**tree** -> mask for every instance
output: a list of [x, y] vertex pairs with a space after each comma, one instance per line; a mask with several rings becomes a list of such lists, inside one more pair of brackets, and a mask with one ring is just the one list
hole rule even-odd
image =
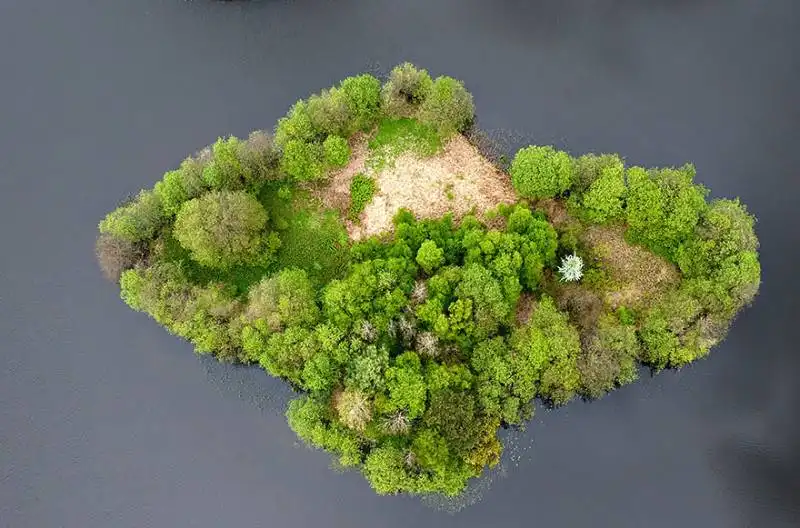
[[466, 90], [461, 82], [446, 76], [440, 76], [433, 82], [430, 92], [419, 107], [418, 120], [436, 129], [440, 136], [447, 137], [457, 132], [461, 132], [467, 129], [474, 119], [474, 105], [472, 95]]
[[427, 240], [421, 244], [416, 256], [416, 261], [427, 274], [431, 274], [440, 266], [444, 263], [444, 251], [436, 245], [435, 241]]
[[314, 142], [320, 139], [320, 132], [316, 130], [309, 115], [307, 102], [299, 99], [290, 109], [286, 116], [279, 119], [275, 129], [274, 139], [278, 147], [284, 149], [290, 140], [294, 140], [304, 143]]
[[128, 240], [108, 234], [100, 234], [96, 242], [96, 256], [100, 267], [105, 277], [112, 282], [119, 282], [120, 276], [124, 271], [132, 268], [143, 259], [144, 255], [143, 249], [140, 244], [134, 243]]
[[266, 277], [249, 290], [247, 304], [244, 315], [245, 319], [266, 335], [281, 331], [288, 326], [301, 326], [310, 327], [318, 321], [320, 313], [316, 301], [316, 295], [313, 285], [304, 270], [288, 267], [271, 276]]
[[406, 62], [393, 68], [386, 83], [382, 88], [381, 93], [382, 105], [385, 112], [391, 116], [398, 117], [411, 117], [428, 96], [432, 89], [433, 82], [427, 71], [423, 69], [418, 69], [410, 63]]
[[111, 235], [132, 242], [139, 242], [153, 238], [157, 231], [165, 222], [167, 218], [158, 194], [149, 190], [142, 190], [134, 199], [109, 213], [99, 225], [100, 233]]
[[189, 199], [189, 194], [183, 184], [183, 176], [180, 170], [166, 172], [161, 181], [157, 182], [154, 187], [154, 192], [160, 200], [165, 215], [172, 216], [177, 213], [183, 203]]
[[600, 178], [604, 173], [609, 172], [613, 174], [617, 173], [621, 169], [624, 183], [624, 163], [621, 157], [616, 154], [598, 154], [588, 153], [580, 156], [574, 159], [574, 173], [572, 189], [577, 195], [582, 195], [588, 191], [593, 183]]
[[175, 222], [174, 235], [181, 245], [190, 252], [193, 259], [204, 266], [225, 269], [238, 264], [266, 264], [277, 245], [275, 236], [269, 237], [266, 232], [267, 213], [258, 201], [252, 196], [244, 192], [213, 191], [185, 203], [178, 212]]
[[340, 168], [346, 166], [350, 158], [351, 152], [350, 148], [346, 139], [339, 136], [332, 135], [327, 137], [323, 144], [323, 149], [325, 162], [328, 166]]
[[555, 196], [567, 190], [572, 183], [574, 170], [573, 161], [566, 152], [556, 150], [550, 146], [528, 146], [518, 151], [512, 162], [510, 172], [514, 188], [520, 196], [527, 198], [547, 198]]
[[386, 370], [386, 384], [390, 395], [387, 404], [387, 410], [404, 410], [411, 419], [421, 416], [425, 409], [427, 390], [419, 357], [415, 352], [405, 352], [395, 358], [393, 365]]
[[238, 138], [231, 136], [227, 138], [220, 138], [211, 146], [212, 157], [209, 163], [203, 168], [203, 178], [206, 184], [213, 189], [234, 191], [253, 188], [257, 182], [254, 174], [250, 167], [242, 163], [240, 158], [241, 142]]
[[598, 320], [595, 333], [586, 339], [578, 360], [578, 365], [581, 381], [581, 393], [590, 398], [598, 398], [618, 385], [622, 385], [634, 381], [637, 376], [637, 367], [636, 362], [640, 355], [640, 347], [636, 333], [636, 327], [631, 324], [621, 324], [618, 318], [613, 315], [605, 315]]
[[366, 457], [363, 470], [365, 476], [375, 491], [380, 494], [394, 494], [402, 491], [413, 492], [416, 488], [415, 478], [410, 474], [407, 453], [399, 447], [391, 444], [386, 444], [373, 449]]
[[379, 80], [368, 73], [344, 79], [340, 85], [340, 89], [346, 101], [351, 119], [348, 130], [348, 134], [360, 130], [368, 130], [376, 123], [380, 114], [381, 92], [381, 85]]
[[321, 136], [338, 135], [348, 135], [350, 126], [351, 118], [347, 100], [344, 93], [335, 87], [310, 96], [306, 103], [307, 113], [314, 131]]
[[281, 154], [272, 135], [264, 130], [252, 131], [247, 140], [239, 143], [238, 155], [246, 172], [252, 174], [252, 186], [255, 190], [264, 182], [278, 179]]
[[281, 162], [281, 170], [294, 179], [300, 181], [308, 181], [317, 180], [321, 178], [323, 174], [323, 157], [324, 153], [322, 148], [319, 144], [304, 142], [300, 140], [290, 139], [284, 146], [283, 155]]
[[357, 390], [347, 389], [335, 396], [335, 406], [339, 418], [344, 425], [357, 431], [363, 431], [372, 417], [372, 403], [367, 394]]
[[602, 223], [622, 216], [626, 190], [624, 175], [624, 167], [620, 158], [615, 156], [606, 159], [606, 164], [600, 168], [598, 177], [594, 179], [583, 196], [582, 201], [583, 212], [590, 221], [596, 223]]

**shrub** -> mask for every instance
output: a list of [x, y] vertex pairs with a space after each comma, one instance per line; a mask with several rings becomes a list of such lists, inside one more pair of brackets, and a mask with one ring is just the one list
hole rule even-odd
[[308, 181], [320, 179], [324, 173], [322, 148], [318, 144], [308, 143], [298, 140], [292, 139], [287, 142], [283, 149], [283, 156], [281, 160], [281, 170], [294, 179], [300, 181]]
[[347, 103], [350, 117], [350, 121], [347, 132], [351, 133], [359, 130], [367, 130], [376, 124], [380, 114], [381, 92], [381, 85], [378, 79], [367, 73], [353, 77], [348, 77], [341, 82], [340, 89]]
[[108, 234], [101, 234], [96, 241], [96, 254], [99, 265], [105, 277], [112, 282], [118, 282], [122, 273], [126, 270], [134, 267], [137, 263], [141, 261], [144, 255], [140, 244], [131, 242], [127, 240]]
[[427, 71], [423, 69], [418, 69], [410, 63], [406, 62], [393, 68], [386, 84], [382, 87], [381, 96], [383, 109], [389, 115], [395, 117], [411, 117], [427, 97], [432, 88], [433, 82]]
[[325, 162], [328, 166], [339, 168], [346, 166], [350, 158], [351, 150], [347, 141], [344, 137], [337, 136], [332, 135], [327, 137], [323, 143], [323, 147]]
[[108, 234], [132, 242], [137, 242], [153, 238], [156, 232], [165, 222], [167, 218], [158, 194], [149, 190], [143, 190], [130, 202], [121, 206], [107, 215], [99, 225], [100, 233]]
[[447, 137], [455, 133], [466, 130], [474, 119], [474, 105], [472, 95], [466, 90], [461, 82], [450, 77], [440, 76], [434, 81], [429, 94], [419, 107], [418, 120], [435, 128], [442, 137]]
[[224, 269], [239, 264], [250, 264], [263, 261], [269, 256], [267, 235], [265, 230], [268, 216], [261, 204], [252, 196], [244, 192], [222, 191], [212, 191], [198, 198], [186, 202], [178, 213], [175, 222], [174, 235], [181, 245], [190, 252], [193, 259], [204, 266]]
[[349, 211], [349, 215], [351, 219], [356, 219], [371, 201], [376, 191], [376, 184], [373, 178], [368, 177], [361, 173], [359, 173], [354, 176], [350, 186], [350, 193], [351, 203]]
[[558, 269], [561, 281], [576, 282], [582, 278], [583, 274], [583, 260], [578, 255], [573, 254], [562, 257], [561, 265]]
[[427, 240], [422, 243], [416, 255], [416, 261], [423, 269], [427, 274], [431, 274], [440, 266], [445, 262], [443, 249], [439, 248], [433, 240]]
[[547, 198], [555, 196], [567, 190], [572, 183], [574, 167], [571, 157], [565, 152], [556, 150], [550, 146], [530, 146], [522, 149], [517, 152], [512, 162], [510, 171], [513, 185], [518, 194], [525, 198]]

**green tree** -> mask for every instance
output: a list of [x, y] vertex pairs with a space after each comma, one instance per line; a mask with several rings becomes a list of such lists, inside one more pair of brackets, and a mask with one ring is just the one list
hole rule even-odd
[[433, 83], [429, 93], [420, 106], [418, 116], [419, 121], [436, 129], [440, 136], [447, 137], [455, 133], [466, 130], [474, 118], [474, 105], [472, 95], [466, 90], [461, 82], [446, 76], [439, 76]]
[[393, 68], [386, 83], [381, 89], [382, 107], [386, 113], [394, 117], [410, 117], [416, 112], [431, 92], [433, 83], [432, 79], [426, 70], [417, 68], [410, 63], [406, 62]]
[[177, 213], [183, 203], [189, 199], [189, 194], [184, 187], [183, 182], [183, 176], [180, 170], [166, 172], [163, 179], [155, 184], [154, 188], [154, 192], [160, 200], [165, 214], [171, 216]]
[[165, 223], [167, 218], [162, 205], [161, 200], [155, 192], [143, 189], [136, 198], [109, 213], [99, 225], [100, 233], [111, 235], [132, 242], [137, 242], [153, 238], [159, 228]]
[[303, 143], [309, 143], [319, 140], [321, 135], [320, 131], [316, 130], [309, 115], [307, 102], [303, 100], [298, 100], [290, 109], [286, 116], [279, 119], [275, 129], [274, 139], [278, 147], [285, 149], [289, 141], [293, 140]]
[[625, 199], [626, 189], [624, 174], [624, 166], [619, 158], [615, 157], [613, 162], [602, 167], [598, 176], [590, 185], [582, 200], [582, 205], [586, 216], [591, 222], [601, 223], [618, 218], [623, 214], [623, 208]]
[[340, 85], [340, 89], [346, 101], [351, 119], [348, 131], [350, 133], [360, 130], [365, 131], [370, 129], [377, 121], [380, 114], [381, 94], [381, 85], [379, 80], [368, 73], [344, 79]]
[[427, 274], [431, 274], [444, 263], [444, 251], [436, 245], [435, 241], [427, 240], [421, 244], [416, 256], [416, 261]]
[[567, 190], [573, 182], [574, 166], [572, 158], [565, 152], [556, 150], [550, 146], [528, 146], [518, 151], [512, 162], [510, 172], [514, 188], [520, 196], [527, 198], [547, 198], [555, 196]]
[[174, 235], [181, 245], [190, 252], [193, 259], [204, 266], [225, 269], [238, 264], [267, 264], [278, 243], [274, 235], [270, 237], [266, 231], [267, 213], [258, 201], [252, 196], [244, 192], [213, 191], [185, 203], [178, 212], [175, 222]]
[[405, 352], [395, 358], [393, 365], [386, 370], [386, 383], [389, 394], [387, 405], [387, 410], [404, 410], [411, 419], [420, 416], [425, 410], [427, 390], [419, 356], [413, 352]]
[[310, 181], [320, 179], [323, 175], [324, 171], [323, 160], [324, 154], [323, 149], [319, 144], [304, 142], [300, 140], [290, 139], [284, 146], [283, 155], [281, 162], [281, 170], [294, 179], [300, 181]]
[[289, 326], [301, 326], [310, 327], [318, 321], [320, 313], [316, 301], [316, 295], [313, 285], [304, 270], [292, 268], [282, 270], [271, 276], [266, 277], [248, 291], [248, 301], [244, 315], [246, 320], [260, 331], [266, 335], [274, 332], [278, 332]]
[[366, 457], [363, 470], [365, 476], [375, 491], [380, 494], [394, 494], [401, 491], [412, 492], [416, 490], [416, 481], [409, 471], [409, 459], [406, 451], [397, 446], [391, 444], [387, 444], [378, 447], [370, 452]]
[[227, 138], [220, 138], [211, 146], [212, 156], [210, 162], [203, 168], [203, 178], [206, 184], [213, 189], [220, 190], [229, 190], [233, 191], [252, 188], [256, 182], [255, 174], [247, 165], [243, 164], [240, 158], [241, 141], [235, 137], [231, 136]]
[[351, 119], [347, 99], [342, 91], [335, 87], [328, 90], [324, 90], [309, 97], [306, 104], [307, 112], [313, 128], [316, 133], [322, 136], [337, 135], [348, 135]]
[[328, 166], [340, 168], [346, 166], [350, 158], [351, 152], [348, 142], [345, 138], [332, 135], [327, 137], [323, 144], [323, 149], [325, 162]]

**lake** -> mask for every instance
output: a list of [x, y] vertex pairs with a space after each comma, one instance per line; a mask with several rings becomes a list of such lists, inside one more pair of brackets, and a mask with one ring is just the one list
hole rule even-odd
[[[198, 0], [6, 1], [0, 5], [0, 343], [0, 527], [270, 526], [401, 527], [569, 526], [648, 527], [775, 527], [800, 525], [800, 420], [798, 289], [800, 127], [799, 4], [796, 0], [649, 1], [381, 0], [211, 2]], [[224, 135], [271, 127], [294, 101], [356, 72], [387, 69], [403, 60], [462, 80], [473, 94], [482, 127], [513, 132], [514, 140], [556, 145], [573, 153], [620, 152], [629, 164], [672, 165], [695, 162], [699, 179], [717, 196], [740, 197], [758, 217], [763, 283], [754, 305], [739, 317], [726, 341], [695, 366], [650, 377], [596, 401], [538, 413], [523, 434], [515, 434], [500, 469], [476, 486], [474, 503], [453, 514], [413, 497], [377, 497], [359, 474], [332, 472], [328, 455], [301, 447], [282, 416], [289, 390], [256, 369], [232, 368], [194, 355], [189, 346], [122, 303], [114, 286], [103, 281], [92, 255], [97, 222], [125, 196], [149, 186], [190, 153]]]

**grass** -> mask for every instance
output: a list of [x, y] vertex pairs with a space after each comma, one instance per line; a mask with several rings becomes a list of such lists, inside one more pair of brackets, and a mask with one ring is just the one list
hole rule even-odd
[[369, 141], [368, 145], [372, 153], [370, 164], [374, 169], [379, 170], [389, 163], [395, 157], [403, 152], [412, 151], [421, 157], [431, 156], [440, 150], [442, 143], [441, 136], [431, 127], [423, 124], [416, 120], [407, 118], [386, 118], [379, 123], [376, 133]]
[[267, 185], [259, 195], [260, 200], [270, 214], [274, 225], [279, 234], [282, 244], [276, 255], [276, 262], [272, 268], [297, 267], [305, 270], [318, 288], [335, 278], [342, 276], [349, 263], [349, 245], [347, 233], [336, 211], [322, 209], [311, 200], [308, 192], [302, 189], [284, 186], [280, 188], [275, 185]]
[[374, 179], [366, 176], [363, 173], [359, 173], [354, 176], [350, 186], [350, 192], [351, 202], [349, 212], [349, 216], [351, 220], [356, 220], [361, 213], [373, 198], [376, 190], [376, 184]]

